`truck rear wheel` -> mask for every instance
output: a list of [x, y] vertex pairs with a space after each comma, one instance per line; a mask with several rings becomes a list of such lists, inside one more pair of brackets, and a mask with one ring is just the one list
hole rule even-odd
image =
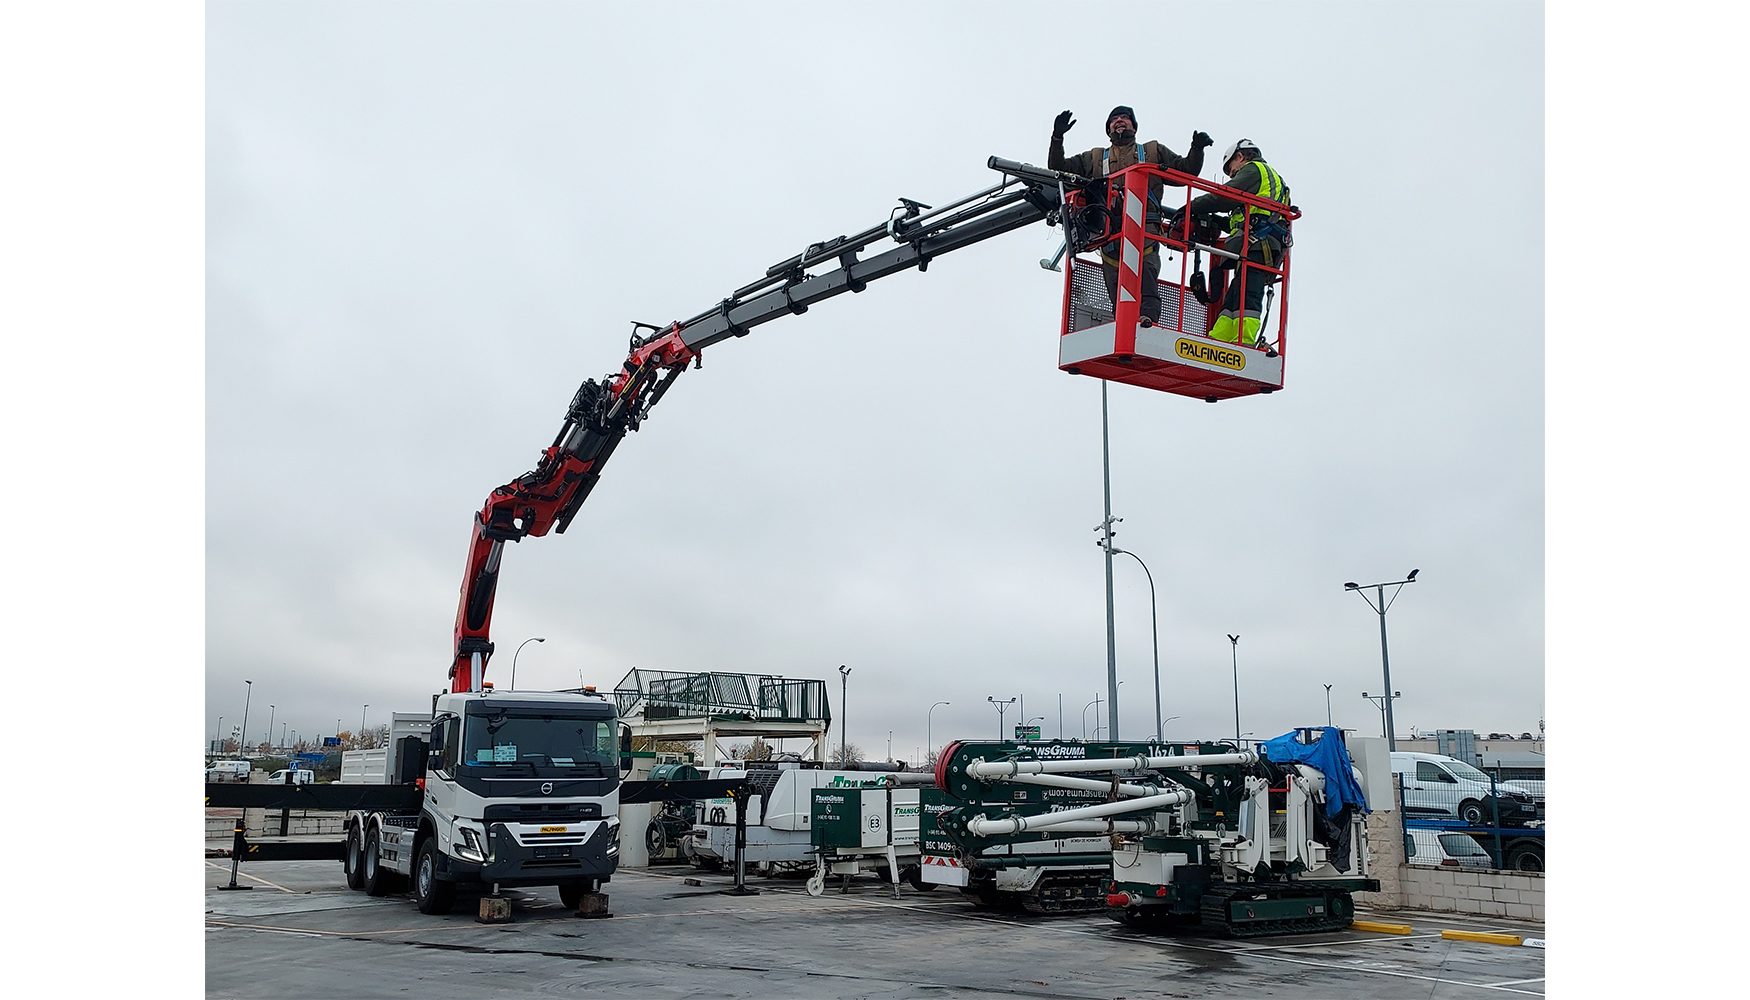
[[367, 836], [362, 859], [362, 878], [364, 891], [370, 896], [377, 897], [386, 895], [393, 890], [393, 874], [380, 864], [380, 833], [374, 829]]
[[362, 862], [363, 848], [359, 830], [355, 826], [348, 831], [343, 859], [343, 868], [348, 889], [359, 890], [364, 888], [364, 879], [362, 871]]
[[439, 915], [451, 912], [456, 896], [455, 883], [437, 878], [437, 853], [435, 838], [428, 836], [422, 841], [417, 853], [413, 882], [413, 892], [417, 908], [421, 913]]

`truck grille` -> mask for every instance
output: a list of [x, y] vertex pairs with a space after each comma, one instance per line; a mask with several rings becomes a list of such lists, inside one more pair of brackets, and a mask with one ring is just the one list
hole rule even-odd
[[515, 835], [518, 842], [524, 846], [547, 845], [576, 845], [584, 843], [587, 838], [585, 834], [572, 832], [562, 833], [523, 833]]

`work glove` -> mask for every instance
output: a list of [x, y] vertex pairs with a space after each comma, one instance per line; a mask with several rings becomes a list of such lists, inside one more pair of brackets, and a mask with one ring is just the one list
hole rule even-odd
[[1057, 116], [1054, 122], [1053, 133], [1053, 138], [1060, 140], [1075, 123], [1072, 111], [1066, 110]]
[[1188, 283], [1188, 287], [1194, 297], [1200, 304], [1207, 305], [1209, 301], [1206, 278], [1202, 270], [1197, 270], [1191, 276]]
[[1194, 154], [1197, 150], [1208, 147], [1213, 145], [1213, 140], [1207, 133], [1200, 131], [1195, 131], [1191, 143], [1191, 152]]

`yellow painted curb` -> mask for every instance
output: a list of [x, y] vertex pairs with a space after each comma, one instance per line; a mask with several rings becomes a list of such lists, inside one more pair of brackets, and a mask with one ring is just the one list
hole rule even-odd
[[1521, 946], [1524, 940], [1517, 935], [1487, 933], [1452, 930], [1448, 929], [1441, 932], [1441, 936], [1446, 939], [1515, 946]]
[[1413, 929], [1410, 925], [1365, 921], [1357, 920], [1350, 925], [1352, 929], [1371, 932], [1406, 935], [1411, 934]]

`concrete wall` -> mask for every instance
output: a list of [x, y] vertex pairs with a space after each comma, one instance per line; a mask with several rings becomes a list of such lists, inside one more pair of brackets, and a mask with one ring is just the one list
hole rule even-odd
[[1367, 833], [1372, 875], [1381, 881], [1381, 891], [1377, 893], [1362, 892], [1355, 894], [1355, 901], [1362, 906], [1392, 909], [1407, 905], [1402, 898], [1401, 874], [1405, 869], [1405, 855], [1403, 830], [1398, 812], [1394, 810], [1368, 813]]
[[1499, 872], [1484, 870], [1466, 870], [1407, 864], [1400, 870], [1401, 906], [1409, 908], [1544, 921], [1544, 877], [1541, 873]]
[[1379, 893], [1355, 893], [1358, 905], [1388, 909], [1414, 909], [1544, 921], [1544, 876], [1540, 873], [1500, 872], [1485, 870], [1468, 870], [1406, 863], [1404, 847], [1404, 832], [1400, 813], [1394, 810], [1369, 813], [1367, 827], [1368, 843], [1375, 877], [1381, 881], [1382, 889]]
[[[344, 833], [344, 813], [307, 810], [291, 810], [288, 831], [289, 836], [331, 836], [338, 840]], [[251, 809], [242, 810], [245, 822], [245, 836], [250, 840], [280, 836], [280, 810]], [[230, 841], [233, 836], [234, 823], [239, 810], [208, 809], [205, 821], [205, 834], [208, 841]]]

